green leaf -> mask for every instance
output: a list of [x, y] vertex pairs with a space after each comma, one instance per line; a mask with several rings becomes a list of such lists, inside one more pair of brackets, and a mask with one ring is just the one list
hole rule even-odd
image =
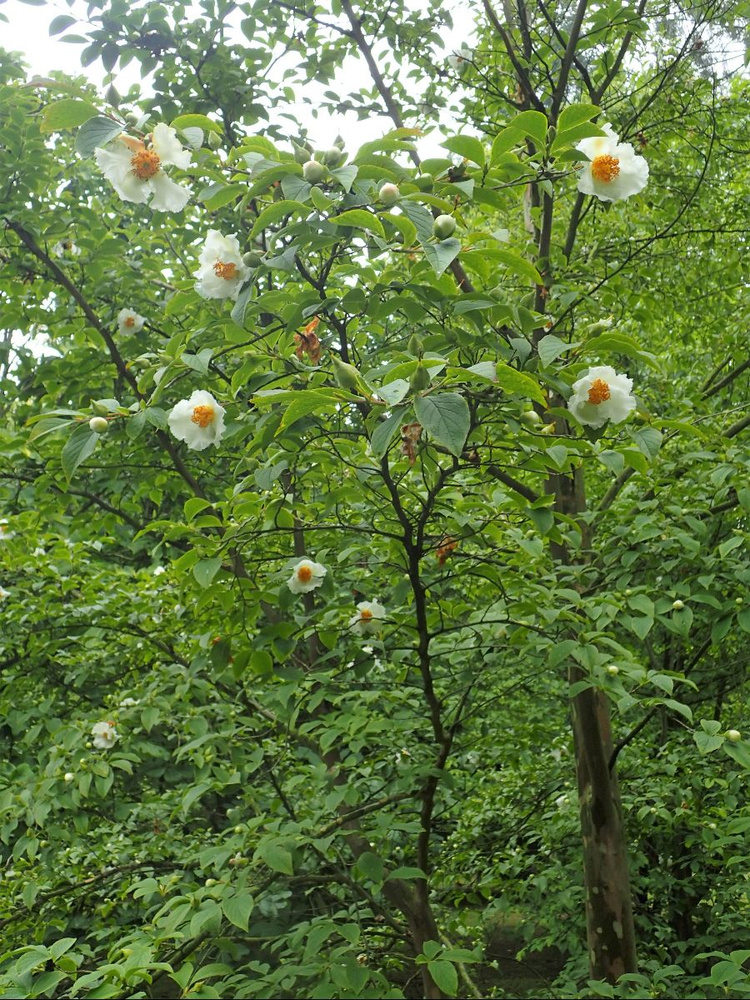
[[232, 897], [222, 900], [221, 906], [224, 914], [231, 923], [244, 931], [248, 931], [250, 916], [253, 910], [254, 904], [253, 898], [248, 893], [240, 891]]
[[69, 482], [76, 470], [94, 451], [99, 435], [90, 429], [89, 424], [85, 422], [76, 427], [62, 450], [61, 457], [62, 469]]
[[453, 237], [436, 243], [423, 243], [423, 250], [425, 257], [431, 265], [437, 276], [440, 276], [450, 265], [460, 252], [461, 248], [461, 244], [459, 240]]
[[662, 440], [662, 433], [655, 428], [651, 427], [646, 427], [636, 430], [628, 429], [631, 437], [636, 443], [641, 452], [648, 458], [652, 460], [656, 457], [660, 448]]
[[530, 110], [519, 113], [510, 123], [510, 127], [522, 133], [532, 139], [537, 147], [543, 146], [546, 138], [547, 124], [547, 119], [545, 115], [539, 111]]
[[116, 136], [123, 132], [122, 125], [105, 116], [98, 115], [90, 118], [82, 124], [76, 138], [76, 150], [83, 156], [90, 156], [96, 148], [102, 147]]
[[474, 136], [454, 136], [444, 141], [441, 145], [451, 151], [475, 163], [481, 167], [485, 166], [486, 158], [484, 146], [481, 140]]
[[659, 365], [654, 355], [644, 350], [635, 339], [627, 335], [618, 333], [605, 333], [586, 341], [579, 352], [582, 357], [593, 354], [598, 355], [610, 353], [620, 354], [640, 360], [655, 370], [659, 370]]
[[40, 126], [40, 132], [50, 132], [78, 127], [93, 117], [98, 115], [98, 110], [88, 102], [76, 99], [66, 98], [46, 106], [43, 111]]
[[277, 842], [269, 841], [265, 841], [260, 844], [255, 853], [267, 866], [273, 870], [289, 875], [294, 875], [293, 862], [291, 852], [285, 847]]
[[527, 260], [513, 250], [496, 247], [489, 248], [484, 247], [470, 251], [486, 261], [496, 262], [505, 266], [512, 272], [536, 284], [542, 284], [542, 279], [537, 269]]
[[378, 217], [368, 211], [361, 209], [353, 209], [336, 216], [330, 217], [328, 221], [337, 226], [346, 226], [367, 230], [385, 238], [385, 233], [382, 223]]
[[558, 134], [590, 120], [600, 114], [601, 109], [594, 105], [586, 103], [577, 103], [568, 106], [561, 111], [557, 121], [557, 126]]
[[221, 557], [213, 557], [215, 558], [202, 559], [193, 566], [193, 575], [201, 587], [206, 588], [209, 586], [221, 567], [222, 563]]
[[358, 173], [358, 167], [352, 164], [346, 164], [348, 165], [328, 171], [338, 181], [347, 193], [349, 193]]
[[537, 382], [532, 377], [513, 368], [499, 361], [495, 368], [495, 380], [504, 391], [510, 394], [517, 394], [535, 400], [545, 407], [547, 402], [542, 390]]
[[493, 168], [509, 150], [522, 143], [524, 139], [524, 132], [515, 128], [510, 126], [503, 129], [495, 138], [492, 145], [490, 163]]
[[367, 851], [363, 853], [358, 857], [355, 867], [368, 879], [376, 883], [382, 883], [384, 876], [384, 867], [382, 859], [372, 852]]
[[417, 419], [433, 440], [447, 449], [457, 457], [461, 455], [470, 429], [470, 412], [467, 402], [461, 395], [454, 393], [443, 393], [426, 396], [418, 396], [414, 403]]
[[378, 423], [374, 430], [370, 439], [370, 448], [374, 456], [379, 459], [385, 455], [394, 436], [404, 421], [404, 416], [407, 411], [407, 406], [394, 410], [392, 414], [385, 420]]
[[411, 247], [417, 239], [417, 232], [416, 228], [409, 218], [402, 214], [382, 213], [381, 218], [388, 221], [391, 224], [401, 233], [402, 239], [402, 245], [405, 249]]
[[743, 767], [750, 770], [750, 751], [745, 743], [741, 742], [736, 743], [729, 740], [724, 741], [724, 750], [726, 754]]
[[212, 185], [201, 192], [200, 199], [208, 211], [214, 211], [238, 199], [241, 195], [245, 193], [246, 189], [243, 185], [235, 184], [223, 185], [219, 184], [217, 185]]
[[208, 131], [223, 135], [223, 129], [221, 125], [215, 122], [203, 114], [186, 114], [177, 117], [171, 123], [171, 127], [183, 131], [187, 128], [199, 128], [205, 132]]
[[443, 993], [450, 997], [456, 996], [458, 985], [458, 978], [456, 968], [452, 963], [441, 960], [434, 960], [427, 963], [427, 967], [430, 974], [436, 984]]
[[49, 28], [49, 36], [53, 36], [61, 33], [73, 25], [77, 23], [76, 18], [65, 14], [56, 16], [50, 23]]
[[279, 202], [275, 202], [263, 210], [256, 220], [250, 235], [252, 238], [269, 226], [277, 222], [288, 215], [299, 213], [308, 214], [310, 210], [307, 206], [298, 201], [292, 200], [283, 200]]
[[557, 358], [562, 354], [577, 346], [577, 343], [569, 343], [564, 341], [552, 334], [548, 334], [541, 339], [538, 344], [538, 354], [543, 367], [546, 368]]

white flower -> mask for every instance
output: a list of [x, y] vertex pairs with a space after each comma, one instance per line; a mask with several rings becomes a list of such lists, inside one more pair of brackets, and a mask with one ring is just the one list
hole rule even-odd
[[324, 566], [309, 559], [302, 559], [294, 566], [292, 574], [287, 583], [288, 587], [294, 594], [307, 593], [321, 586], [327, 571]]
[[7, 520], [3, 519], [0, 522], [0, 543], [4, 542], [14, 537], [15, 533], [9, 527]]
[[165, 568], [161, 565], [156, 565], [153, 570], [153, 575], [158, 576], [162, 575], [166, 572]]
[[573, 393], [568, 402], [568, 408], [579, 423], [596, 428], [602, 427], [608, 420], [617, 423], [623, 422], [636, 407], [635, 399], [631, 393], [633, 381], [625, 374], [617, 374], [611, 366], [597, 366], [590, 369], [572, 385]]
[[145, 317], [141, 316], [131, 309], [124, 308], [118, 313], [117, 320], [120, 334], [137, 333], [141, 331], [146, 320]]
[[188, 400], [182, 400], [175, 405], [168, 416], [168, 421], [171, 432], [179, 440], [184, 441], [192, 450], [202, 450], [212, 445], [218, 445], [224, 432], [224, 418], [225, 410], [210, 393], [204, 390], [195, 390]]
[[463, 72], [467, 67], [473, 58], [473, 51], [465, 42], [461, 44], [458, 50], [448, 57], [447, 62], [450, 67], [459, 72]]
[[10, 592], [6, 590], [0, 586], [0, 601], [4, 600], [10, 596]]
[[172, 180], [162, 168], [164, 164], [172, 164], [182, 169], [190, 166], [191, 152], [183, 148], [177, 139], [175, 129], [161, 123], [154, 127], [149, 147], [141, 141], [121, 132], [108, 149], [98, 148], [94, 151], [97, 164], [123, 200], [144, 204], [152, 195], [151, 208], [157, 211], [177, 212], [183, 209], [190, 197], [190, 191]]
[[75, 776], [73, 772], [66, 772], [64, 775], [64, 781], [68, 783], [72, 782], [74, 780]]
[[100, 749], [108, 749], [112, 747], [119, 737], [115, 728], [114, 721], [109, 721], [96, 723], [92, 728], [91, 734], [94, 738], [93, 745]]
[[119, 708], [125, 709], [127, 708], [136, 707], [139, 703], [139, 701], [131, 697], [125, 697], [119, 704]]
[[67, 255], [76, 256], [80, 255], [81, 251], [72, 240], [67, 238], [57, 242], [52, 249], [52, 252], [58, 257], [63, 257]]
[[386, 610], [384, 606], [376, 602], [361, 602], [357, 604], [358, 612], [350, 619], [349, 627], [360, 635], [375, 632], [379, 629], [380, 623], [386, 616]]
[[225, 237], [219, 231], [210, 229], [199, 258], [200, 267], [195, 273], [197, 280], [196, 290], [202, 297], [220, 299], [231, 298], [236, 299], [243, 283], [250, 275], [250, 271], [243, 262], [241, 249], [236, 236]]
[[649, 172], [648, 163], [645, 158], [636, 154], [632, 145], [628, 143], [619, 143], [618, 136], [609, 125], [604, 125], [605, 136], [585, 138], [575, 147], [589, 158], [589, 162], [584, 163], [579, 176], [578, 189], [581, 193], [593, 195], [604, 201], [613, 201], [625, 199], [643, 190], [648, 182]]

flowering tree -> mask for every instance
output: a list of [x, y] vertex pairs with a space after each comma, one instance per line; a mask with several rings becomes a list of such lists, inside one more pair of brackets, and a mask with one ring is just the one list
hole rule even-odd
[[[741, 377], [746, 370], [737, 231], [747, 232], [747, 203], [726, 199], [748, 175], [733, 129], [747, 122], [747, 83], [708, 58], [730, 38], [737, 10], [706, 2], [685, 15], [651, 4], [481, 6], [475, 47], [442, 51], [446, 11], [374, 6], [204, 3], [197, 18], [183, 5], [135, 4], [91, 2], [86, 24], [64, 13], [50, 27], [82, 38], [84, 63], [100, 59], [108, 71], [137, 59], [151, 91], [100, 96], [80, 80], [24, 80], [13, 58], [2, 61], [3, 299], [0, 636], [5, 722], [3, 980], [8, 996], [185, 996], [479, 997], [503, 986], [483, 964], [481, 923], [510, 903], [528, 908], [570, 956], [564, 996], [591, 976], [603, 990], [664, 988], [664, 966], [688, 977], [684, 995], [745, 979], [730, 884], [711, 889], [727, 919], [704, 949], [726, 953], [713, 980], [661, 942], [693, 940], [705, 894], [689, 889], [693, 842], [665, 807], [641, 807], [655, 745], [682, 758], [676, 788], [693, 773], [721, 775], [744, 810], [737, 784], [750, 756], [734, 721], [744, 705], [747, 486]], [[315, 110], [382, 118], [380, 138], [316, 149], [315, 124], [294, 122], [287, 108], [309, 79], [331, 81], [356, 56], [370, 73], [362, 90], [326, 91]], [[677, 857], [682, 904], [658, 904], [648, 870]], [[419, 158], [419, 138], [441, 121], [440, 156]], [[568, 787], [575, 782], [582, 837], [572, 850]], [[635, 898], [647, 975], [638, 974]], [[624, 761], [628, 832], [616, 769]]]

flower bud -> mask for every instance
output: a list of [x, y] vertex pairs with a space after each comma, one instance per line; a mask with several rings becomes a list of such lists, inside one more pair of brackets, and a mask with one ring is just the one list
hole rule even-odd
[[739, 742], [742, 738], [740, 732], [734, 729], [729, 729], [726, 733], [726, 737], [729, 741], [734, 742]]
[[332, 360], [335, 380], [340, 387], [353, 392], [357, 388], [358, 382], [358, 374], [357, 369], [353, 366], [340, 360], [337, 355], [333, 355]]
[[323, 164], [310, 158], [303, 166], [303, 178], [312, 184], [316, 184], [322, 181], [326, 174], [326, 170]]
[[344, 156], [343, 150], [334, 145], [325, 150], [324, 156], [324, 160], [328, 167], [333, 168], [340, 164]]
[[410, 379], [410, 387], [416, 392], [429, 388], [431, 381], [429, 372], [425, 365], [420, 361]]
[[400, 193], [399, 189], [397, 185], [386, 181], [379, 189], [379, 197], [380, 201], [387, 206], [392, 206], [398, 201]]
[[424, 351], [424, 345], [422, 340], [417, 333], [413, 333], [408, 341], [407, 348], [408, 352], [420, 359]]
[[678, 599], [673, 602], [672, 607], [673, 610], [678, 611], [683, 610], [685, 606], [684, 602]]
[[297, 163], [304, 164], [310, 159], [310, 154], [309, 150], [292, 140], [292, 145], [294, 153], [294, 158]]
[[101, 416], [106, 416], [109, 412], [109, 408], [104, 404], [100, 402], [96, 401], [92, 401], [90, 407], [91, 411], [95, 414]]
[[741, 606], [743, 603], [743, 599], [738, 597], [738, 598], [735, 599], [735, 603], [737, 606]]
[[72, 782], [74, 780], [75, 776], [73, 772], [66, 772], [64, 775], [64, 781], [68, 783]]
[[102, 434], [106, 432], [108, 428], [108, 421], [102, 416], [94, 416], [89, 421], [89, 426], [92, 431], [98, 434]]
[[607, 666], [606, 671], [610, 676], [617, 676], [619, 673], [619, 669], [616, 665], [612, 664]]
[[223, 144], [222, 136], [215, 132], [210, 131], [207, 138], [208, 146], [214, 150], [218, 150]]
[[520, 421], [528, 427], [533, 427], [543, 422], [540, 416], [534, 409], [525, 411], [520, 414]]
[[256, 251], [249, 251], [242, 255], [242, 262], [249, 268], [255, 269], [263, 263], [262, 257]]
[[455, 232], [457, 225], [456, 220], [451, 216], [443, 214], [438, 216], [433, 223], [433, 235], [440, 240], [444, 240], [450, 238]]

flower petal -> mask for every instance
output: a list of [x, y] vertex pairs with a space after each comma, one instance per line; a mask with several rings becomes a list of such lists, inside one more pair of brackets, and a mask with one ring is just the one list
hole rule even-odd
[[158, 123], [153, 130], [153, 148], [163, 163], [172, 164], [182, 169], [189, 168], [191, 161], [191, 152], [183, 147], [177, 138], [175, 129], [163, 123]]
[[139, 203], [146, 202], [150, 193], [148, 183], [139, 179], [132, 171], [131, 166], [132, 155], [125, 145], [116, 142], [110, 149], [96, 148], [94, 154], [97, 164], [123, 200]]
[[190, 191], [169, 178], [164, 171], [160, 170], [149, 182], [153, 193], [153, 198], [151, 202], [151, 208], [156, 211], [171, 212], [178, 212], [182, 210], [190, 199]]

